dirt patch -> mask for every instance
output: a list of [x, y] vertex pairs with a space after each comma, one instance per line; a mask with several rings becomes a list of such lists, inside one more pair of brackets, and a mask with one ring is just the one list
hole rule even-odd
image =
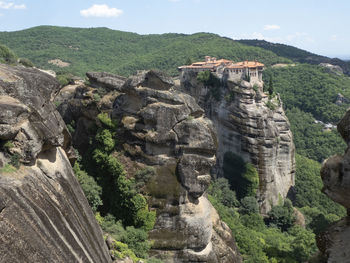
[[295, 66], [295, 64], [287, 64], [280, 63], [272, 65], [272, 68], [281, 68], [291, 66]]
[[54, 60], [49, 60], [48, 63], [51, 64], [55, 65], [56, 66], [61, 67], [61, 68], [70, 66], [70, 63], [62, 61], [63, 60], [57, 59], [52, 59]]

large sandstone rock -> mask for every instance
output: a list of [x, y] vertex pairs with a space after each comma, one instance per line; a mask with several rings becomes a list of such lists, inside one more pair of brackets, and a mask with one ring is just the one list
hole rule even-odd
[[223, 162], [225, 153], [232, 152], [240, 156], [247, 162], [253, 163], [257, 168], [260, 180], [258, 195], [258, 200], [260, 204], [260, 211], [265, 214], [271, 209], [271, 205], [277, 205], [280, 196], [286, 197], [294, 184], [295, 166], [295, 158], [294, 160], [295, 149], [289, 123], [287, 118], [283, 110], [279, 97], [274, 98], [269, 103], [269, 97], [262, 92], [262, 84], [254, 86], [250, 83], [243, 81], [237, 84], [226, 79], [220, 89], [222, 94], [218, 101], [210, 96], [210, 87], [206, 87], [197, 81], [197, 74], [190, 72], [186, 72], [181, 74], [181, 89], [185, 92], [193, 96], [212, 121], [217, 132], [218, 139], [217, 162], [217, 172], [220, 177], [223, 173]]
[[154, 242], [152, 253], [168, 262], [242, 262], [234, 242], [229, 228], [221, 221], [205, 194], [210, 182], [210, 169], [216, 162], [215, 156], [217, 144], [216, 133], [211, 121], [205, 117], [204, 112], [190, 95], [174, 90], [174, 84], [170, 78], [162, 74], [152, 71], [144, 71], [135, 76], [128, 79], [120, 90], [122, 93], [115, 99], [112, 116], [120, 122], [118, 137], [125, 153], [136, 163], [146, 164], [154, 167], [156, 174], [146, 186], [148, 192], [150, 196], [150, 207], [157, 210], [157, 220], [154, 228], [150, 233], [150, 237]]
[[[70, 147], [70, 136], [61, 117], [51, 102], [59, 86], [54, 78], [38, 70], [0, 65], [0, 143], [11, 142], [9, 149], [0, 149], [0, 211], [0, 262], [111, 262], [107, 247], [102, 236], [102, 232], [75, 177], [65, 151]], [[1, 168], [8, 165], [8, 154], [18, 156], [20, 166], [17, 170]]]
[[[321, 171], [321, 175], [324, 186], [322, 190], [326, 195], [334, 201], [344, 206], [347, 210], [349, 215], [350, 207], [350, 153], [349, 149], [350, 137], [350, 111], [349, 109], [338, 125], [338, 130], [348, 146], [348, 147], [343, 156], [337, 155], [330, 158], [324, 162]], [[328, 258], [328, 262], [348, 262], [350, 255], [350, 218], [348, 215], [347, 217], [329, 227], [327, 230], [318, 237], [317, 243], [321, 251]]]

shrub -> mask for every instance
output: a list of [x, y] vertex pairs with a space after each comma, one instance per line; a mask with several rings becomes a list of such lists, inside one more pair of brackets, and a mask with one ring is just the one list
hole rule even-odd
[[229, 181], [225, 178], [218, 178], [218, 179], [212, 182], [208, 190], [208, 193], [213, 196], [220, 202], [224, 205], [228, 207], [237, 207], [239, 206], [239, 202], [236, 198], [236, 193], [230, 189]]
[[115, 141], [114, 141], [112, 133], [107, 129], [103, 129], [99, 130], [95, 138], [98, 145], [99, 149], [101, 149], [105, 152], [110, 152], [114, 149], [115, 145]]
[[13, 153], [15, 154], [11, 154], [10, 157], [10, 164], [14, 166], [14, 167], [18, 169], [20, 166], [20, 160], [21, 156], [17, 153]]
[[26, 67], [34, 67], [34, 64], [28, 59], [24, 58], [20, 58], [19, 61], [19, 63]]
[[251, 196], [246, 196], [248, 197], [244, 197], [241, 201], [241, 205], [239, 209], [239, 212], [244, 215], [247, 214], [251, 214], [258, 213], [259, 211], [258, 203], [257, 202], [256, 198]]
[[76, 176], [88, 201], [90, 206], [95, 213], [100, 205], [101, 206], [103, 203], [101, 199], [102, 188], [96, 182], [94, 178], [90, 176], [84, 171], [80, 169], [80, 165], [77, 161], [74, 165], [73, 169]]
[[109, 129], [115, 130], [117, 128], [117, 124], [116, 121], [112, 120], [109, 116], [108, 113], [100, 113], [97, 117], [98, 119], [103, 125], [104, 126]]
[[1, 45], [0, 43], [0, 63], [14, 64], [17, 63], [17, 58], [15, 54], [7, 47], [5, 45]]
[[73, 75], [69, 73], [57, 73], [56, 78], [58, 82], [59, 82], [62, 87], [70, 84], [74, 84]]
[[270, 226], [277, 227], [284, 231], [288, 230], [291, 227], [295, 221], [295, 219], [293, 207], [291, 201], [288, 199], [286, 199], [283, 205], [279, 205], [272, 207], [268, 214], [269, 217], [268, 217], [267, 221]]
[[146, 231], [144, 229], [131, 226], [124, 228], [121, 221], [116, 221], [115, 217], [109, 214], [99, 219], [101, 227], [104, 231], [108, 233], [116, 240], [122, 242], [127, 245], [129, 249], [133, 251], [137, 257], [146, 258], [148, 257], [148, 252], [151, 247], [151, 242], [147, 240], [148, 236]]
[[16, 171], [17, 170], [16, 167], [15, 167], [10, 164], [5, 164], [5, 166], [1, 168], [0, 169], [0, 174], [3, 173], [12, 173]]

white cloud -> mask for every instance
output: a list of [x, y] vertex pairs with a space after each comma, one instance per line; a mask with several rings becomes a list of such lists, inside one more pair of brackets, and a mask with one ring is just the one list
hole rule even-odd
[[111, 8], [107, 5], [106, 4], [98, 5], [96, 4], [90, 7], [91, 8], [85, 9], [80, 11], [81, 16], [86, 17], [107, 17], [105, 18], [113, 17], [117, 17], [123, 14], [123, 11], [120, 9], [115, 8]]
[[263, 29], [268, 31], [272, 30], [276, 30], [280, 29], [280, 26], [278, 25], [264, 25], [264, 28]]
[[14, 9], [26, 9], [26, 5], [25, 4], [22, 4], [18, 5], [14, 5]]
[[17, 5], [12, 2], [10, 2], [0, 1], [0, 9], [26, 9], [26, 5], [24, 4]]
[[338, 35], [334, 34], [335, 35], [331, 35], [330, 40], [333, 41], [337, 41], [338, 39]]

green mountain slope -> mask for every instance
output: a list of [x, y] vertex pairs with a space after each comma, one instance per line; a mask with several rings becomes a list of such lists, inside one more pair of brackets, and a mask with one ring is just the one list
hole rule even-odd
[[243, 44], [262, 48], [274, 52], [276, 55], [291, 59], [296, 62], [314, 64], [327, 63], [335, 65], [339, 65], [343, 70], [345, 74], [350, 75], [350, 64], [340, 59], [334, 58], [330, 58], [323, 56], [318, 55], [289, 45], [274, 43], [268, 42], [264, 40], [238, 40], [238, 42]]
[[[324, 68], [319, 66], [307, 64], [298, 64], [295, 66], [291, 66], [280, 68], [267, 68], [264, 73], [264, 80], [266, 84], [272, 80], [274, 90], [279, 93], [283, 102], [286, 113], [291, 125], [297, 152], [302, 155], [320, 162], [332, 155], [338, 153], [343, 153], [346, 147], [345, 144], [335, 129], [329, 130], [324, 128], [323, 124], [315, 123], [315, 119], [328, 123], [336, 124], [342, 118], [350, 104], [350, 78], [344, 75], [339, 75], [330, 73]], [[335, 103], [339, 92], [349, 101], [338, 105]]]
[[287, 63], [291, 61], [278, 56], [272, 52], [259, 48], [244, 45], [230, 39], [221, 37], [215, 34], [199, 33], [191, 35], [177, 34], [149, 35], [142, 35], [103, 28], [76, 28], [45, 26], [42, 26], [14, 32], [0, 32], [0, 43], [7, 45], [20, 56], [26, 57], [33, 61], [35, 65], [47, 69], [59, 70], [59, 68], [48, 63], [49, 60], [58, 59], [70, 63], [69, 67], [61, 68], [64, 70], [82, 76], [88, 71], [106, 71], [126, 76], [133, 73], [137, 70], [154, 68], [164, 70], [173, 75], [177, 75], [177, 67], [184, 64], [190, 59], [194, 61], [203, 60], [204, 56], [208, 55], [235, 60], [258, 60], [268, 65], [276, 63]]

